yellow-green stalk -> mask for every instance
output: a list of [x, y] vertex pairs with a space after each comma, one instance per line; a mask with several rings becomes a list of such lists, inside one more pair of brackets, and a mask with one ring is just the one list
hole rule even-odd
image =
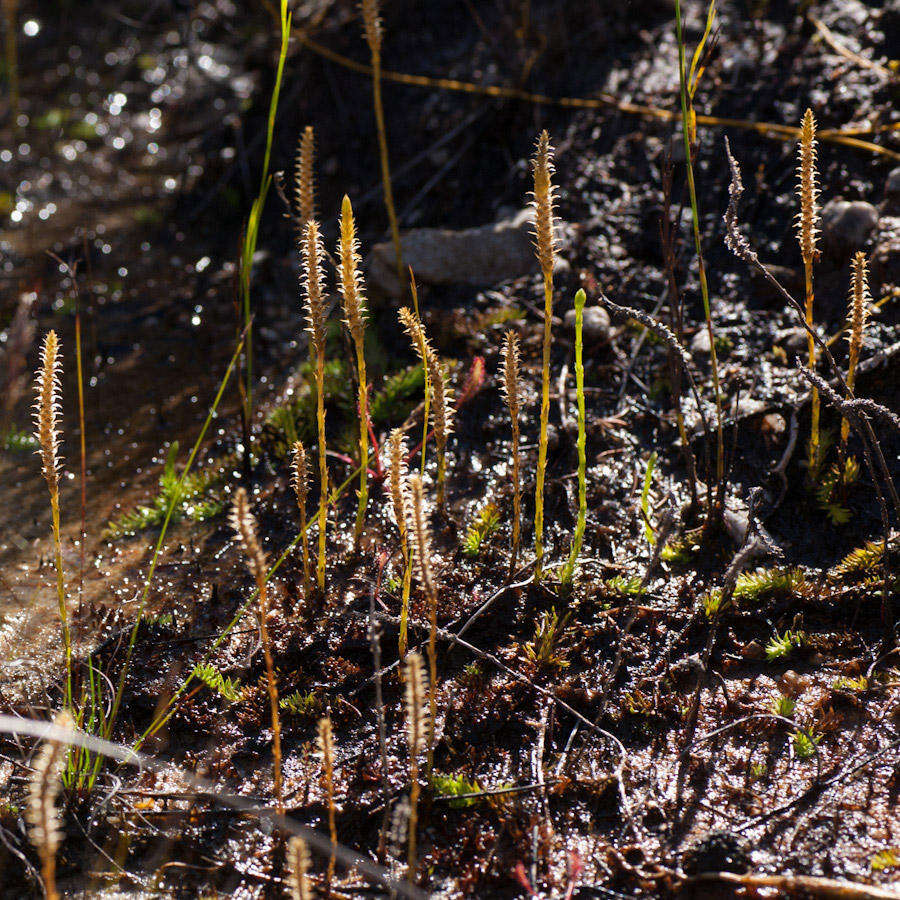
[[551, 180], [554, 169], [552, 158], [553, 150], [545, 129], [540, 134], [532, 163], [534, 178], [534, 228], [537, 254], [542, 274], [544, 299], [544, 319], [542, 361], [542, 385], [538, 461], [535, 498], [535, 547], [536, 561], [534, 578], [536, 582], [540, 580], [543, 560], [544, 488], [547, 459], [547, 435], [549, 415], [550, 383], [550, 358], [552, 334], [553, 294], [553, 268], [555, 253], [554, 214], [554, 187]]
[[419, 759], [426, 741], [427, 724], [429, 720], [426, 704], [426, 680], [423, 661], [420, 653], [412, 652], [407, 658], [405, 666], [405, 701], [410, 770], [409, 816], [408, 823], [408, 868], [407, 877], [410, 882], [415, 882], [417, 867], [417, 830], [419, 787]]
[[332, 723], [329, 717], [324, 717], [319, 721], [318, 730], [318, 741], [323, 763], [324, 779], [328, 812], [330, 838], [332, 846], [332, 851], [329, 859], [326, 877], [326, 897], [331, 895], [331, 882], [333, 877], [335, 865], [335, 851], [337, 844], [337, 838], [334, 797], [334, 757]]
[[355, 347], [359, 386], [358, 400], [359, 414], [360, 484], [357, 513], [354, 531], [354, 548], [358, 549], [364, 523], [368, 497], [367, 471], [368, 473], [368, 396], [364, 350], [366, 307], [365, 287], [360, 270], [359, 245], [352, 208], [349, 197], [345, 195], [343, 199], [340, 226], [339, 256], [340, 260], [340, 284], [346, 325], [351, 335]]
[[424, 378], [424, 393], [423, 434], [421, 452], [421, 461], [420, 474], [424, 476], [427, 440], [429, 428], [429, 415], [432, 390], [428, 360], [431, 348], [418, 314], [416, 281], [411, 277], [410, 284], [415, 305], [415, 312], [406, 307], [401, 308], [398, 314], [405, 331], [410, 338], [413, 349], [419, 358], [423, 368]]
[[388, 153], [388, 147], [381, 92], [381, 51], [383, 32], [378, 0], [362, 0], [361, 7], [366, 40], [371, 54], [372, 72], [373, 102], [378, 136], [380, 160], [385, 207], [388, 215], [399, 283], [404, 285], [404, 270], [398, 222], [394, 203]]
[[[805, 287], [805, 316], [807, 325], [811, 330], [814, 326], [813, 309], [814, 303], [813, 264], [817, 255], [816, 242], [818, 231], [818, 191], [816, 183], [816, 123], [811, 109], [807, 109], [802, 119], [799, 149], [798, 188], [801, 208], [797, 218], [798, 238], [804, 267]], [[820, 402], [817, 389], [813, 386], [811, 397], [811, 434], [809, 448], [809, 472], [811, 479], [815, 480], [819, 465], [819, 432]], [[816, 365], [816, 346], [812, 334], [808, 334], [808, 368], [814, 372]]]
[[58, 423], [60, 408], [60, 385], [61, 355], [56, 331], [51, 330], [46, 336], [41, 352], [41, 364], [36, 373], [34, 415], [43, 475], [47, 484], [50, 499], [58, 607], [63, 639], [67, 674], [65, 698], [65, 707], [70, 708], [72, 699], [72, 652], [64, 575], [61, 551], [59, 489], [60, 468]]
[[431, 555], [431, 536], [421, 477], [417, 474], [411, 474], [408, 479], [408, 497], [407, 528], [410, 535], [417, 576], [428, 604], [430, 624], [428, 650], [429, 672], [428, 698], [429, 704], [429, 721], [428, 725], [426, 773], [429, 779], [433, 768], [434, 732], [436, 720], [436, 620], [437, 594], [433, 574]]
[[405, 659], [408, 643], [408, 617], [412, 567], [406, 526], [407, 508], [407, 480], [406, 446], [402, 430], [398, 427], [391, 432], [388, 443], [389, 455], [389, 474], [390, 492], [394, 517], [400, 536], [404, 574], [403, 578], [398, 647], [401, 662]]
[[511, 478], [513, 494], [513, 514], [511, 542], [510, 574], [516, 569], [520, 541], [521, 509], [519, 431], [519, 420], [520, 406], [518, 393], [519, 359], [518, 336], [510, 329], [506, 334], [502, 351], [504, 375], [502, 387], [510, 414], [512, 441], [512, 465]]
[[586, 423], [584, 385], [583, 344], [582, 334], [583, 328], [583, 312], [586, 299], [585, 292], [580, 289], [575, 295], [574, 306], [576, 315], [575, 324], [575, 365], [578, 414], [578, 435], [577, 442], [578, 464], [578, 492], [579, 504], [576, 528], [568, 560], [563, 570], [561, 581], [571, 583], [581, 548], [586, 524]]
[[308, 596], [310, 587], [310, 561], [307, 530], [306, 525], [306, 510], [308, 490], [308, 465], [306, 452], [302, 443], [298, 440], [294, 444], [292, 450], [292, 483], [295, 493], [301, 517], [302, 569], [302, 585], [304, 596]]
[[318, 452], [320, 485], [320, 494], [318, 512], [318, 541], [317, 582], [319, 589], [324, 591], [325, 583], [327, 506], [328, 492], [328, 480], [326, 448], [324, 394], [325, 346], [325, 309], [323, 293], [322, 247], [317, 223], [313, 220], [307, 222], [303, 245], [303, 271], [308, 327], [316, 358], [315, 372], [317, 405]]
[[[860, 353], [871, 300], [868, 284], [867, 271], [867, 261], [863, 251], [857, 251], [852, 264], [852, 278], [848, 319], [849, 331], [849, 348], [848, 371], [846, 381], [851, 395], [854, 390], [856, 369]], [[841, 425], [841, 442], [845, 445], [849, 435], [849, 423], [845, 417]]]
[[276, 809], [279, 815], [284, 815], [282, 770], [281, 734], [278, 691], [270, 638], [268, 630], [267, 560], [258, 540], [255, 519], [250, 511], [247, 493], [242, 487], [236, 492], [231, 514], [230, 523], [241, 543], [248, 566], [257, 584], [259, 629], [265, 662], [273, 732], [273, 768]]

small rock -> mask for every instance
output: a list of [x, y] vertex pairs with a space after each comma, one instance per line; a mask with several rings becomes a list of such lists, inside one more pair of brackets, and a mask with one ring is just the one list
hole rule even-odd
[[[418, 282], [432, 285], [451, 284], [491, 285], [536, 272], [538, 267], [533, 244], [533, 213], [531, 209], [523, 209], [514, 216], [484, 226], [460, 230], [433, 228], [413, 229], [401, 234], [404, 265], [411, 267]], [[389, 295], [401, 297], [403, 290], [397, 279], [393, 246], [388, 242], [374, 245], [368, 262], [369, 281]], [[556, 255], [558, 268], [566, 266], [561, 254]], [[558, 235], [564, 235], [564, 226], [558, 225]]]
[[900, 212], [900, 165], [891, 171], [887, 178], [885, 186], [885, 194], [888, 208], [893, 212]]
[[878, 222], [878, 212], [872, 204], [862, 201], [830, 200], [823, 209], [821, 216], [823, 243], [828, 252], [837, 259], [847, 259], [856, 251], [864, 248]]
[[757, 660], [762, 659], [765, 655], [765, 651], [761, 644], [756, 640], [752, 640], [744, 646], [741, 651], [741, 655], [744, 659], [751, 660]]
[[[610, 316], [603, 307], [585, 307], [583, 314], [583, 338], [586, 344], [598, 344], [608, 342], [610, 337]], [[567, 332], [573, 333], [575, 326], [575, 309], [566, 311], [564, 318], [564, 324]]]
[[703, 355], [710, 355], [710, 343], [708, 330], [704, 328], [696, 332], [691, 341], [690, 347], [691, 353]]

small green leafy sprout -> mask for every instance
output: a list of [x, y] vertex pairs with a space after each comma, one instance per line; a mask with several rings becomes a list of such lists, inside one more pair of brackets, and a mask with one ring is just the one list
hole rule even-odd
[[675, 565], [682, 566], [686, 566], [691, 564], [700, 547], [699, 545], [687, 540], [676, 540], [668, 542], [661, 552], [660, 559], [664, 562]]
[[712, 619], [724, 608], [722, 605], [723, 596], [721, 588], [712, 588], [703, 598], [703, 604], [704, 612], [707, 618]]
[[500, 514], [497, 505], [490, 500], [478, 510], [473, 518], [463, 541], [463, 551], [465, 555], [471, 558], [477, 557], [484, 541], [498, 529], [500, 522]]
[[892, 848], [886, 848], [879, 851], [872, 856], [870, 862], [870, 866], [873, 871], [883, 871], [900, 866], [900, 852]]
[[621, 575], [617, 575], [605, 581], [606, 587], [611, 591], [618, 594], [629, 596], [638, 596], [641, 592], [641, 584], [642, 580], [640, 576], [632, 576], [626, 577]]
[[792, 734], [792, 739], [794, 751], [799, 759], [807, 759], [813, 756], [816, 752], [817, 746], [821, 738], [821, 735], [809, 734], [805, 731], [799, 729]]
[[782, 635], [777, 635], [769, 641], [765, 648], [767, 659], [771, 661], [788, 656], [795, 648], [799, 648], [805, 642], [805, 637], [802, 632], [787, 629]]
[[841, 502], [841, 489], [857, 481], [859, 476], [859, 465], [854, 457], [846, 457], [842, 468], [839, 463], [834, 463], [822, 477], [816, 489], [817, 502], [820, 508], [825, 512], [832, 524], [839, 526], [847, 523], [851, 517], [851, 512]]
[[768, 768], [765, 761], [758, 761], [751, 764], [750, 771], [751, 777], [757, 780], [764, 778], [768, 773]]
[[862, 675], [856, 678], [838, 677], [832, 684], [832, 689], [837, 691], [858, 692], [863, 692], [869, 689], [870, 685], [869, 680], [866, 676]]
[[[481, 792], [483, 789], [477, 780], [471, 781], [461, 774], [451, 775], [433, 772], [431, 779], [431, 786], [436, 796], [457, 796]], [[456, 800], [449, 800], [448, 805], [452, 808], [458, 809], [473, 806], [479, 802], [479, 798], [469, 797], [463, 797]]]
[[880, 565], [883, 557], [884, 544], [883, 540], [873, 540], [850, 552], [839, 564], [831, 569], [829, 573], [829, 581], [847, 580], [857, 576], [870, 574]]
[[526, 657], [540, 669], [562, 669], [568, 667], [569, 663], [566, 657], [568, 650], [565, 644], [565, 630], [570, 616], [567, 612], [561, 619], [555, 609], [542, 613], [535, 627], [534, 638], [523, 647]]
[[279, 702], [280, 708], [295, 714], [300, 715], [313, 716], [321, 709], [321, 702], [315, 693], [311, 691], [307, 693], [300, 690], [298, 690], [281, 698]]
[[793, 593], [805, 583], [805, 576], [802, 570], [797, 568], [788, 569], [776, 568], [759, 568], [752, 572], [741, 573], [737, 579], [734, 595], [736, 601], [744, 601], [757, 602], [775, 597], [786, 597]]
[[785, 695], [779, 695], [773, 702], [772, 709], [775, 714], [790, 719], [793, 715], [796, 707], [796, 703], [794, 699]]
[[234, 679], [224, 676], [213, 664], [202, 664], [195, 667], [193, 674], [195, 677], [230, 703], [234, 703], [244, 699], [247, 689], [238, 679]]

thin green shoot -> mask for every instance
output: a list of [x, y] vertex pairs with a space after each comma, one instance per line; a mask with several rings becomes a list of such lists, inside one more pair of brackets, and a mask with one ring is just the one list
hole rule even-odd
[[586, 300], [584, 289], [579, 289], [574, 298], [574, 306], [576, 315], [575, 324], [575, 364], [578, 422], [577, 452], [578, 456], [578, 497], [579, 503], [576, 526], [569, 557], [561, 573], [561, 581], [565, 584], [571, 583], [574, 576], [575, 569], [582, 545], [586, 524], [587, 501], [586, 496], [586, 420], [584, 386], [583, 345], [583, 312]]
[[656, 538], [653, 527], [649, 518], [649, 493], [652, 482], [652, 479], [657, 459], [657, 452], [653, 451], [648, 460], [643, 483], [640, 506], [646, 540], [650, 546], [655, 546], [656, 542]]

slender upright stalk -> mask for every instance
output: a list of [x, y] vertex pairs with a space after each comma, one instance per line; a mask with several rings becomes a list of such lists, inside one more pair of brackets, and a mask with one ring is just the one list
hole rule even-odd
[[305, 841], [300, 836], [295, 836], [288, 842], [287, 859], [287, 865], [289, 873], [291, 900], [312, 900], [313, 895], [308, 876], [310, 862], [308, 849]]
[[77, 297], [75, 325], [76, 364], [79, 424], [80, 452], [80, 511], [81, 515], [79, 575], [78, 588], [78, 610], [81, 610], [83, 596], [86, 544], [86, 444], [82, 352], [81, 327], [81, 310], [80, 297]]
[[427, 364], [433, 397], [432, 411], [437, 459], [437, 507], [443, 511], [445, 500], [446, 460], [446, 446], [449, 434], [452, 429], [452, 407], [450, 401], [451, 395], [446, 383], [446, 377], [440, 359], [429, 345], [427, 357]]
[[[686, 73], [685, 44], [683, 39], [680, 0], [675, 0], [676, 35], [678, 44], [680, 92], [682, 115], [682, 127], [688, 185], [692, 214], [693, 235], [698, 265], [699, 279], [710, 350], [710, 359], [717, 416], [717, 436], [716, 479], [718, 487], [718, 505], [723, 501], [724, 481], [724, 444], [721, 390], [718, 368], [714, 323], [712, 318], [708, 284], [700, 232], [700, 217], [693, 166], [693, 149], [690, 135], [692, 131], [693, 109], [689, 97]], [[712, 516], [712, 508], [707, 513]]]
[[410, 771], [409, 819], [408, 824], [408, 868], [407, 877], [410, 882], [415, 882], [417, 869], [417, 836], [419, 785], [419, 758], [426, 740], [428, 717], [426, 706], [426, 680], [423, 661], [419, 653], [409, 653], [405, 666], [405, 702]]
[[584, 290], [579, 290], [575, 296], [574, 305], [576, 315], [575, 326], [575, 364], [578, 417], [578, 435], [577, 442], [578, 464], [578, 492], [579, 504], [576, 528], [568, 561], [563, 571], [562, 581], [566, 583], [572, 580], [583, 540], [586, 523], [586, 427], [582, 329], [583, 331], [583, 312], [586, 299]]
[[329, 858], [326, 876], [326, 897], [331, 896], [331, 883], [333, 878], [335, 865], [335, 857], [334, 850], [337, 845], [337, 836], [334, 797], [334, 757], [332, 724], [330, 718], [326, 716], [319, 721], [318, 732], [318, 740], [323, 762], [324, 777], [332, 853]]
[[320, 487], [318, 514], [318, 543], [317, 582], [319, 589], [324, 591], [325, 583], [327, 499], [328, 491], [328, 479], [326, 449], [324, 394], [325, 341], [325, 308], [323, 294], [322, 247], [317, 223], [313, 220], [307, 223], [303, 251], [303, 272], [309, 333], [315, 349], [316, 361], [315, 373], [316, 377], [318, 452]]
[[310, 561], [308, 539], [306, 524], [306, 506], [308, 491], [308, 463], [305, 449], [301, 441], [296, 441], [293, 446], [292, 475], [292, 481], [301, 517], [302, 567], [302, 586], [305, 598], [309, 596], [310, 582]]
[[340, 288], [343, 300], [345, 323], [351, 335], [355, 347], [359, 387], [358, 396], [359, 418], [360, 484], [357, 513], [354, 530], [354, 548], [358, 550], [364, 523], [368, 497], [368, 392], [364, 351], [366, 308], [365, 288], [359, 266], [359, 242], [356, 236], [356, 227], [349, 197], [344, 195], [340, 223]]
[[397, 428], [391, 432], [388, 445], [389, 449], [389, 474], [390, 492], [394, 517], [400, 536], [404, 572], [403, 577], [400, 621], [398, 644], [399, 658], [401, 662], [405, 659], [408, 643], [408, 618], [412, 565], [407, 533], [406, 520], [408, 513], [406, 447], [402, 430]]
[[315, 187], [314, 168], [315, 146], [314, 131], [312, 126], [306, 126], [299, 140], [295, 164], [295, 221], [298, 237], [301, 241], [307, 223], [311, 220], [316, 218], [315, 211]]
[[242, 487], [236, 491], [230, 522], [241, 543], [250, 570], [256, 582], [258, 597], [258, 621], [265, 662], [273, 732], [273, 774], [276, 809], [279, 815], [284, 815], [282, 769], [281, 733], [278, 690], [268, 626], [267, 561], [258, 539], [255, 519], [250, 511], [247, 493]]
[[404, 268], [398, 222], [394, 203], [388, 153], [388, 147], [382, 100], [381, 83], [381, 50], [383, 35], [383, 29], [379, 11], [379, 0], [362, 0], [361, 6], [365, 30], [365, 36], [370, 50], [372, 65], [373, 102], [377, 127], [384, 199], [386, 210], [388, 215], [395, 256], [398, 281], [402, 287], [404, 281]]
[[72, 701], [72, 651], [61, 549], [59, 491], [60, 468], [58, 423], [60, 407], [60, 385], [61, 355], [56, 331], [51, 330], [46, 336], [41, 352], [41, 365], [36, 373], [34, 415], [43, 475], [47, 484], [50, 499], [58, 607], [64, 646], [67, 676], [65, 694], [65, 709], [70, 708]]
[[[871, 303], [867, 275], [867, 261], [863, 251], [857, 251], [852, 264], [852, 276], [848, 322], [849, 326], [849, 353], [846, 383], [851, 395], [854, 390], [856, 369], [863, 341], [864, 332]], [[841, 427], [841, 444], [845, 446], [849, 435], [849, 421], [843, 417]]]
[[[244, 228], [239, 271], [239, 280], [243, 326], [246, 336], [244, 399], [244, 416], [248, 431], [252, 415], [252, 379], [253, 357], [251, 288], [251, 274], [258, 238], [259, 225], [271, 180], [269, 168], [276, 116], [290, 36], [291, 24], [291, 14], [288, 10], [287, 0], [280, 0], [280, 50], [268, 113], [265, 148], [258, 192]], [[244, 452], [249, 454], [251, 448], [247, 447]]]
[[[798, 187], [801, 208], [797, 218], [798, 236], [804, 268], [805, 292], [805, 317], [808, 328], [813, 329], [814, 288], [813, 283], [813, 264], [817, 255], [816, 242], [818, 231], [818, 191], [816, 183], [816, 123], [811, 109], [807, 109], [802, 120], [799, 150]], [[820, 401], [817, 389], [813, 386], [811, 397], [811, 434], [809, 448], [809, 474], [812, 481], [816, 480], [819, 464], [819, 435]], [[812, 334], [808, 331], [808, 368], [814, 372], [816, 367], [816, 345]]]
[[540, 580], [543, 561], [544, 489], [547, 459], [547, 434], [549, 418], [550, 378], [550, 358], [552, 334], [553, 299], [553, 266], [555, 254], [554, 217], [553, 207], [554, 187], [551, 180], [554, 169], [552, 158], [553, 150], [546, 130], [540, 134], [532, 164], [534, 176], [534, 225], [537, 254], [543, 278], [544, 306], [544, 321], [542, 355], [542, 386], [538, 459], [535, 500], [535, 549], [536, 561], [534, 577], [535, 583]]
[[504, 371], [504, 376], [502, 388], [506, 399], [511, 421], [512, 447], [512, 467], [511, 478], [513, 494], [513, 513], [510, 562], [510, 574], [516, 570], [520, 540], [521, 506], [519, 432], [519, 418], [520, 408], [518, 392], [519, 359], [518, 336], [510, 329], [506, 334], [502, 351]]
[[422, 481], [418, 474], [413, 474], [408, 477], [409, 498], [407, 527], [411, 536], [413, 553], [418, 578], [428, 603], [430, 624], [428, 650], [429, 672], [428, 698], [429, 706], [429, 716], [427, 740], [426, 774], [430, 778], [433, 767], [434, 733], [436, 721], [436, 619], [437, 593], [433, 576], [431, 556], [431, 537], [424, 497]]

